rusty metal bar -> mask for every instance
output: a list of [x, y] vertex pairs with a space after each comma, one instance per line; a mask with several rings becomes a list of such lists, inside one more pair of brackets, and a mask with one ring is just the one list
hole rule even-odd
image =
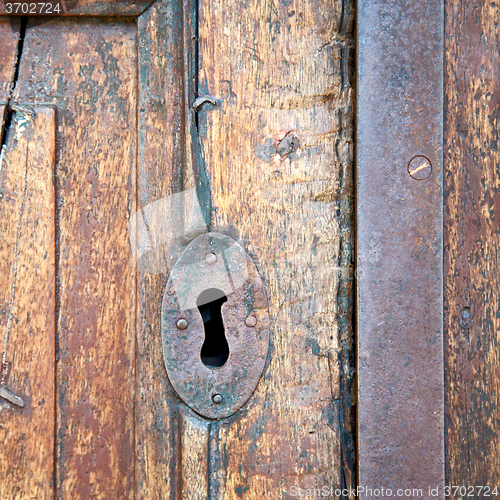
[[391, 489], [394, 497], [399, 489], [408, 490], [404, 498], [430, 498], [443, 497], [444, 475], [443, 315], [442, 236], [443, 230], [442, 205], [443, 52], [444, 12], [443, 0], [359, 0], [357, 28], [357, 145], [358, 387], [358, 420], [359, 484], [362, 498], [391, 498], [389, 492], [377, 494], [369, 489]]

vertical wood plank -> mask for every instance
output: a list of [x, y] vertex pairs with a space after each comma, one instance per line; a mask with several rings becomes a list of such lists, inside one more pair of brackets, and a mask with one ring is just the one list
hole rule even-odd
[[500, 179], [499, 175], [500, 61], [498, 50], [500, 39], [498, 2], [477, 2], [473, 4], [462, 0], [447, 0], [446, 5], [445, 121], [445, 260], [445, 344], [446, 448], [447, 484], [474, 486], [500, 486], [500, 399], [499, 395], [500, 365], [500, 322], [498, 314], [500, 307], [499, 257], [500, 237]]
[[0, 169], [3, 190], [0, 199], [0, 327], [3, 357], [11, 365], [2, 378], [1, 384], [23, 400], [24, 407], [15, 406], [0, 396], [0, 497], [4, 500], [26, 498], [53, 499], [54, 423], [55, 315], [55, 233], [54, 216], [55, 210], [53, 176], [55, 153], [55, 110], [47, 107], [32, 108], [32, 113], [16, 113], [9, 131], [7, 146]]
[[139, 66], [138, 125], [138, 174], [137, 179], [138, 201], [138, 220], [143, 220], [145, 210], [153, 215], [144, 222], [146, 237], [150, 245], [147, 250], [137, 256], [136, 263], [138, 275], [137, 356], [137, 402], [136, 406], [137, 474], [137, 499], [178, 499], [180, 483], [179, 456], [181, 452], [177, 402], [167, 378], [163, 360], [160, 329], [161, 302], [168, 271], [168, 263], [176, 258], [169, 253], [167, 238], [173, 233], [170, 227], [164, 235], [159, 226], [163, 226], [162, 211], [155, 213], [157, 206], [182, 189], [183, 150], [182, 145], [184, 131], [182, 122], [183, 90], [182, 85], [183, 55], [182, 38], [183, 34], [182, 1], [159, 0], [138, 19], [138, 62]]
[[129, 245], [128, 221], [131, 213], [135, 212], [136, 146], [136, 23], [94, 20], [58, 20], [41, 23], [35, 21], [28, 26], [15, 98], [20, 103], [41, 101], [53, 103], [58, 109], [57, 139], [58, 151], [56, 175], [58, 278], [57, 447], [57, 496], [61, 499], [106, 498], [132, 499], [134, 492], [134, 443], [135, 277]]
[[207, 1], [200, 3], [200, 93], [221, 100], [217, 110], [206, 106], [200, 116], [200, 129], [213, 202], [212, 229], [238, 238], [255, 261], [267, 284], [273, 325], [269, 367], [249, 403], [240, 414], [220, 423], [220, 496], [226, 499], [253, 498], [290, 498], [294, 491], [342, 486], [342, 475], [340, 433], [340, 350], [339, 302], [352, 299], [341, 295], [338, 288], [350, 277], [350, 259], [345, 260], [340, 244], [349, 245], [353, 229], [348, 221], [351, 209], [352, 183], [353, 102], [349, 74], [352, 63], [347, 54], [352, 43], [350, 2], [272, 1]]
[[5, 102], [9, 99], [12, 81], [14, 74], [14, 70], [17, 57], [17, 50], [19, 35], [20, 23], [18, 19], [12, 18], [10, 19], [0, 19], [0, 103]]
[[180, 430], [181, 434], [180, 439], [181, 446], [180, 463], [180, 474], [182, 483], [180, 489], [182, 500], [205, 500], [208, 498], [209, 476], [208, 451], [209, 443], [209, 427], [210, 423], [207, 420], [197, 416], [190, 410], [184, 407], [179, 410], [180, 420]]

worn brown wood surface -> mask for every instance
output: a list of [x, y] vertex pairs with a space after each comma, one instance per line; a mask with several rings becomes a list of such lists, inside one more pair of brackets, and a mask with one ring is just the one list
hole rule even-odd
[[352, 187], [353, 98], [349, 75], [352, 63], [348, 49], [352, 44], [350, 3], [338, 1], [271, 2], [223, 0], [200, 3], [200, 95], [211, 95], [221, 102], [215, 110], [206, 105], [200, 115], [200, 133], [212, 197], [212, 230], [224, 232], [240, 240], [255, 262], [266, 283], [269, 297], [272, 329], [269, 367], [247, 406], [235, 416], [218, 424], [217, 476], [213, 476], [217, 498], [292, 498], [295, 486], [303, 489], [342, 486], [342, 475], [350, 482], [350, 470], [342, 471], [340, 361], [344, 340], [339, 317], [344, 311], [343, 280], [349, 280], [349, 260], [343, 253], [351, 243], [352, 231], [349, 222]]
[[[227, 217], [222, 225], [216, 216], [212, 228], [240, 238], [239, 225], [248, 232], [242, 241], [260, 263], [270, 259], [267, 269], [275, 290], [274, 314], [283, 305], [274, 342], [282, 347], [266, 380], [247, 409], [225, 422], [204, 425], [174, 397], [164, 372], [159, 331], [161, 297], [168, 272], [186, 241], [172, 242], [179, 237], [157, 211], [158, 204], [194, 187], [194, 168], [189, 138], [182, 139], [188, 120], [192, 81], [183, 75], [190, 62], [190, 49], [183, 55], [182, 42], [193, 43], [187, 2], [184, 13], [181, 2], [159, 2], [139, 19], [139, 128], [138, 207], [142, 210], [136, 230], [138, 247], [138, 391], [136, 419], [138, 496], [157, 498], [256, 498], [266, 494], [286, 498], [285, 487], [341, 485], [341, 455], [345, 455], [343, 475], [350, 484], [353, 471], [351, 409], [346, 406], [352, 374], [346, 369], [345, 395], [340, 396], [340, 359], [341, 345], [347, 367], [352, 349], [350, 272], [352, 179], [352, 146], [351, 43], [352, 15], [349, 4], [324, 5], [317, 16], [304, 20], [311, 6], [302, 5], [286, 30], [293, 29], [285, 38], [267, 34], [269, 17], [277, 16], [271, 23], [278, 32], [280, 23], [296, 14], [283, 5], [279, 17], [271, 5], [251, 5], [247, 10], [236, 4], [202, 4], [199, 22], [202, 51], [217, 48], [217, 56], [209, 58], [212, 66], [201, 64], [200, 79], [211, 71], [236, 75], [233, 81], [224, 76], [219, 86], [198, 89], [199, 96], [209, 93], [222, 102], [222, 108], [207, 113], [223, 113], [230, 122], [216, 126], [235, 127], [229, 136], [231, 147], [226, 146], [226, 129], [214, 129], [210, 139], [207, 132], [212, 125], [204, 125], [202, 142], [212, 185], [211, 196], [217, 200], [219, 190], [235, 187], [230, 199], [222, 200]], [[297, 151], [282, 151], [283, 158], [276, 158], [276, 143], [285, 126], [302, 134], [303, 146]], [[248, 75], [216, 64], [239, 64], [242, 53], [249, 68], [258, 63], [258, 43], [265, 42], [260, 50], [274, 59], [268, 72], [263, 64]], [[276, 231], [261, 232], [280, 211], [275, 209], [296, 195], [294, 211], [282, 215]], [[270, 85], [278, 96], [300, 100], [273, 111], [274, 102], [267, 98]], [[290, 172], [299, 168], [299, 177], [280, 183], [270, 177], [282, 166]], [[256, 114], [270, 121], [267, 137], [252, 129]], [[240, 204], [246, 197], [248, 180], [258, 187], [251, 203]], [[288, 252], [283, 248], [287, 221], [297, 233], [289, 238]], [[248, 226], [257, 209], [262, 215], [253, 234]], [[325, 278], [315, 284], [313, 273], [320, 268]], [[320, 83], [306, 71], [319, 68]], [[341, 451], [340, 426], [348, 444]], [[235, 102], [232, 86], [240, 91], [241, 102]], [[295, 57], [292, 75], [286, 64], [290, 57]], [[299, 215], [305, 198], [309, 211]], [[316, 171], [306, 179], [302, 178], [311, 167]], [[304, 277], [304, 283], [295, 283], [297, 273]], [[220, 12], [232, 13], [217, 22]], [[244, 13], [245, 29], [237, 23]], [[310, 225], [310, 216], [316, 217], [316, 225]], [[250, 98], [242, 88], [251, 87]], [[262, 37], [254, 42], [254, 30]], [[313, 117], [320, 113], [320, 126]], [[272, 257], [278, 243], [278, 258]], [[142, 230], [148, 243], [141, 242]], [[287, 95], [286, 84], [294, 88]], [[210, 75], [210, 83], [220, 75]], [[337, 323], [336, 311], [343, 315]], [[188, 91], [183, 99], [183, 85]]]
[[180, 440], [179, 473], [181, 480], [179, 487], [181, 500], [205, 500], [213, 497], [210, 493], [210, 484], [214, 479], [213, 474], [219, 472], [210, 470], [208, 457], [209, 455], [209, 434], [210, 422], [186, 408], [181, 408], [179, 413], [180, 415]]
[[[55, 298], [56, 362], [52, 379], [55, 393], [53, 430], [55, 485], [57, 498], [253, 498], [288, 498], [287, 489], [347, 485], [353, 482], [352, 412], [349, 401], [352, 378], [352, 284], [351, 265], [352, 229], [352, 13], [349, 1], [295, 5], [254, 2], [246, 6], [227, 0], [221, 5], [208, 1], [200, 6], [200, 89], [196, 89], [198, 76], [187, 71], [195, 61], [197, 11], [194, 3], [159, 1], [134, 22], [79, 19], [29, 20], [13, 102], [22, 106], [40, 102], [57, 107], [55, 187], [53, 230], [56, 284], [52, 290]], [[160, 332], [160, 313], [163, 290], [170, 269], [186, 244], [205, 228], [194, 188], [200, 173], [209, 177], [212, 202], [212, 228], [238, 239], [252, 256], [266, 282], [274, 324], [269, 366], [253, 398], [240, 413], [220, 423], [206, 421], [185, 407], [172, 391], [164, 368]], [[208, 92], [221, 103], [215, 110], [206, 105], [199, 118], [206, 172], [200, 172], [191, 148], [192, 100]]]
[[[138, 123], [138, 170], [137, 183], [139, 219], [147, 225], [146, 236], [149, 246], [145, 249], [137, 237], [138, 253], [135, 258], [137, 269], [137, 401], [136, 406], [137, 498], [177, 499], [180, 480], [180, 426], [177, 402], [167, 378], [163, 360], [160, 327], [162, 295], [168, 275], [167, 258], [170, 254], [168, 244], [169, 230], [155, 215], [155, 203], [161, 203], [182, 190], [182, 176], [183, 161], [181, 116], [183, 103], [182, 74], [183, 55], [182, 40], [182, 3], [164, 0], [156, 3], [138, 19], [138, 60], [139, 68]], [[150, 207], [152, 215], [144, 220], [144, 210]], [[157, 216], [161, 219], [163, 213], [160, 209]], [[140, 232], [139, 223], [136, 230]]]
[[9, 99], [10, 95], [11, 86], [13, 79], [14, 70], [16, 61], [20, 21], [14, 19], [10, 22], [6, 19], [2, 19], [0, 22], [0, 103], [5, 102]]
[[[499, 256], [500, 238], [500, 179], [499, 175], [500, 59], [498, 51], [500, 36], [498, 24], [500, 9], [498, 2], [468, 2], [461, 0], [449, 0], [446, 4], [445, 123], [445, 177], [444, 264], [445, 292], [446, 442], [447, 484], [469, 486], [500, 486], [500, 322], [498, 312], [500, 308]], [[487, 498], [484, 490], [479, 498]]]
[[0, 332], [2, 357], [12, 366], [6, 371], [5, 386], [24, 401], [24, 407], [19, 407], [0, 398], [0, 499], [7, 500], [26, 498], [53, 499], [54, 438], [55, 410], [54, 401], [55, 341], [55, 231], [54, 220], [55, 208], [53, 174], [55, 155], [55, 109], [38, 107], [15, 114], [8, 134], [6, 148], [0, 168], [0, 311]]
[[134, 23], [92, 20], [58, 20], [37, 24], [37, 20], [28, 26], [14, 100], [20, 103], [47, 102], [57, 106], [56, 232], [58, 315], [57, 331], [58, 341], [56, 384], [57, 410], [56, 448], [57, 496], [62, 499], [99, 498], [132, 498], [134, 486], [134, 448], [135, 276], [129, 244], [128, 219], [135, 210], [136, 192], [136, 28]]

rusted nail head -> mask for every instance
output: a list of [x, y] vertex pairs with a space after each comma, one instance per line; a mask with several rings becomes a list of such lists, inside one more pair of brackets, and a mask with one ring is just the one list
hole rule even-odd
[[223, 399], [222, 395], [218, 394], [216, 394], [212, 396], [212, 399], [213, 403], [218, 405], [222, 403]]
[[184, 330], [187, 328], [188, 324], [188, 323], [186, 319], [183, 318], [178, 320], [176, 325], [179, 330]]
[[249, 327], [253, 327], [256, 326], [257, 322], [256, 316], [250, 315], [248, 316], [247, 316], [245, 320], [245, 324]]
[[408, 165], [408, 172], [411, 177], [416, 180], [425, 180], [431, 175], [432, 171], [432, 165], [430, 161], [426, 156], [418, 155], [411, 159]]
[[205, 262], [209, 265], [210, 265], [214, 264], [217, 260], [217, 256], [213, 253], [208, 253], [205, 257]]

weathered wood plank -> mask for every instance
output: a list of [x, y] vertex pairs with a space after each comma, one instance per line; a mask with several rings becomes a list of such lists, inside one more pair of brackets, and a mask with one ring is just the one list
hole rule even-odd
[[499, 256], [500, 238], [499, 124], [500, 104], [499, 6], [497, 2], [477, 2], [472, 5], [464, 0], [448, 0], [446, 4], [445, 127], [445, 218], [444, 223], [445, 263], [445, 342], [446, 446], [447, 484], [471, 486], [500, 486], [500, 322], [498, 312], [500, 308]]
[[317, 2], [302, 0], [294, 3], [226, 0], [200, 3], [200, 95], [211, 95], [222, 102], [216, 110], [207, 105], [200, 114], [200, 129], [213, 202], [212, 229], [238, 238], [256, 263], [267, 284], [273, 325], [269, 367], [246, 408], [234, 418], [221, 422], [218, 430], [221, 471], [219, 489], [221, 498], [287, 498], [294, 486], [304, 489], [341, 486], [340, 401], [340, 374], [339, 353], [346, 340], [340, 332], [338, 302], [352, 299], [338, 292], [350, 275], [350, 258], [346, 259], [341, 245], [349, 245], [353, 234], [350, 222], [352, 185], [353, 98], [348, 74], [352, 61], [346, 56], [353, 39], [346, 27], [351, 22], [349, 1]]
[[179, 410], [180, 420], [180, 438], [181, 450], [179, 467], [180, 466], [181, 485], [180, 490], [182, 500], [204, 500], [208, 499], [209, 471], [208, 457], [209, 453], [209, 427], [210, 423], [207, 420], [197, 416], [190, 410], [184, 407]]
[[129, 244], [128, 220], [136, 205], [136, 28], [135, 23], [58, 19], [40, 24], [36, 21], [28, 26], [15, 98], [19, 102], [50, 102], [58, 108], [56, 189], [57, 199], [58, 313], [57, 413], [57, 497], [63, 499], [98, 498], [132, 498], [134, 494], [135, 276]]
[[[0, 20], [0, 103], [9, 100], [17, 54], [17, 49], [19, 37], [20, 20], [11, 18], [10, 22], [6, 19]], [[1, 113], [0, 118], [4, 115]]]
[[16, 113], [9, 131], [7, 146], [0, 169], [0, 320], [3, 358], [12, 365], [2, 375], [0, 386], [5, 387], [24, 401], [24, 407], [15, 406], [0, 397], [0, 497], [4, 500], [24, 498], [53, 499], [54, 438], [55, 303], [55, 209], [53, 175], [55, 156], [55, 109], [38, 107], [32, 110], [34, 114]]
[[[139, 75], [138, 114], [138, 170], [137, 183], [139, 212], [136, 220], [143, 222], [135, 227], [138, 233], [144, 225], [148, 247], [144, 247], [141, 238], [137, 238], [138, 252], [136, 262], [138, 272], [137, 363], [136, 443], [137, 449], [137, 499], [177, 499], [180, 482], [180, 456], [181, 452], [178, 404], [167, 378], [163, 360], [160, 327], [162, 297], [168, 271], [168, 263], [175, 262], [175, 253], [170, 252], [169, 241], [174, 234], [160, 204], [170, 204], [171, 196], [182, 191], [183, 148], [182, 143], [183, 127], [182, 122], [183, 90], [182, 86], [183, 46], [182, 1], [163, 0], [156, 3], [138, 19], [138, 53]], [[144, 209], [148, 213], [144, 221]]]

